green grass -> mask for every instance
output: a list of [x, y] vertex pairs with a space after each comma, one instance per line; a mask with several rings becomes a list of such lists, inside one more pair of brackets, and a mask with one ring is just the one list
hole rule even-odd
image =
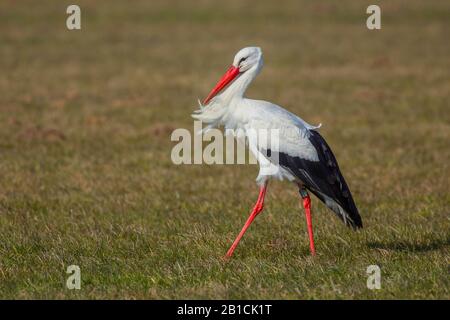
[[[449, 159], [450, 118], [449, 107], [450, 82], [449, 1], [378, 1], [382, 8], [382, 31], [370, 31], [365, 28], [366, 10], [371, 1], [305, 1], [244, 3], [240, 1], [207, 2], [179, 1], [172, 4], [153, 1], [111, 2], [76, 1], [82, 8], [82, 31], [67, 31], [65, 25], [67, 1], [1, 1], [0, 8], [0, 278], [1, 298], [197, 298], [358, 299], [427, 298], [449, 299], [450, 226]], [[197, 97], [204, 97], [241, 47], [257, 44], [263, 48], [266, 65], [247, 95], [280, 104], [313, 124], [323, 122], [321, 131], [334, 150], [363, 217], [365, 229], [355, 234], [314, 198], [313, 215], [318, 256], [310, 258], [304, 217], [294, 185], [277, 182], [270, 184], [265, 210], [256, 220], [227, 264], [221, 259], [244, 222], [257, 195], [256, 166], [174, 166], [170, 159], [172, 129], [182, 127], [192, 129], [191, 112], [195, 109]], [[67, 265], [80, 265], [83, 289], [74, 292], [65, 288]], [[382, 269], [382, 290], [366, 289], [366, 267], [377, 263]]]

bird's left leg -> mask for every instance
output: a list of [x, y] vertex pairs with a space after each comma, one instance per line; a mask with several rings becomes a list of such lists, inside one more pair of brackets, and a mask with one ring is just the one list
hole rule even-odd
[[264, 200], [267, 188], [267, 181], [266, 181], [263, 186], [261, 186], [259, 195], [256, 203], [251, 213], [241, 231], [237, 237], [228, 251], [226, 255], [227, 258], [231, 257], [235, 249], [246, 231], [257, 215], [263, 210]]
[[312, 224], [311, 209], [311, 200], [309, 195], [305, 187], [304, 186], [300, 186], [299, 188], [299, 192], [302, 198], [303, 206], [305, 210], [307, 225], [310, 243], [310, 250], [312, 255], [315, 255], [315, 251], [314, 240]]

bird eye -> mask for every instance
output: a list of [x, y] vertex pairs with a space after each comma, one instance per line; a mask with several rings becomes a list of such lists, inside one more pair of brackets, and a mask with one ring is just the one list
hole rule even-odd
[[244, 57], [240, 59], [238, 65], [239, 65], [247, 59], [247, 57]]

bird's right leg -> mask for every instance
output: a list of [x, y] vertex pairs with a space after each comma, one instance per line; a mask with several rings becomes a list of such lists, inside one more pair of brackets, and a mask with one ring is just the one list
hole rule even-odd
[[263, 186], [261, 186], [259, 195], [256, 203], [251, 213], [241, 231], [237, 237], [228, 251], [226, 255], [227, 259], [231, 257], [234, 251], [244, 234], [257, 215], [263, 210], [264, 200], [267, 188], [267, 181], [266, 181]]
[[299, 192], [302, 198], [303, 205], [305, 212], [310, 243], [310, 249], [311, 253], [314, 257], [315, 251], [314, 240], [312, 223], [311, 210], [311, 200], [309, 195], [308, 192], [304, 186], [300, 185], [299, 188]]

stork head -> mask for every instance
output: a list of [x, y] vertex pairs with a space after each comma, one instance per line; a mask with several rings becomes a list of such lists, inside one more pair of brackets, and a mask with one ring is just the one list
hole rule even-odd
[[261, 49], [258, 47], [246, 47], [237, 52], [230, 67], [211, 91], [203, 102], [203, 104], [208, 104], [208, 102], [228, 85], [239, 77], [244, 74], [252, 73], [254, 77], [258, 73], [262, 66], [263, 62]]
[[246, 47], [237, 52], [234, 58], [232, 66], [239, 69], [240, 74], [241, 73], [245, 72], [253, 67], [258, 67], [262, 62], [262, 50], [258, 47]]

